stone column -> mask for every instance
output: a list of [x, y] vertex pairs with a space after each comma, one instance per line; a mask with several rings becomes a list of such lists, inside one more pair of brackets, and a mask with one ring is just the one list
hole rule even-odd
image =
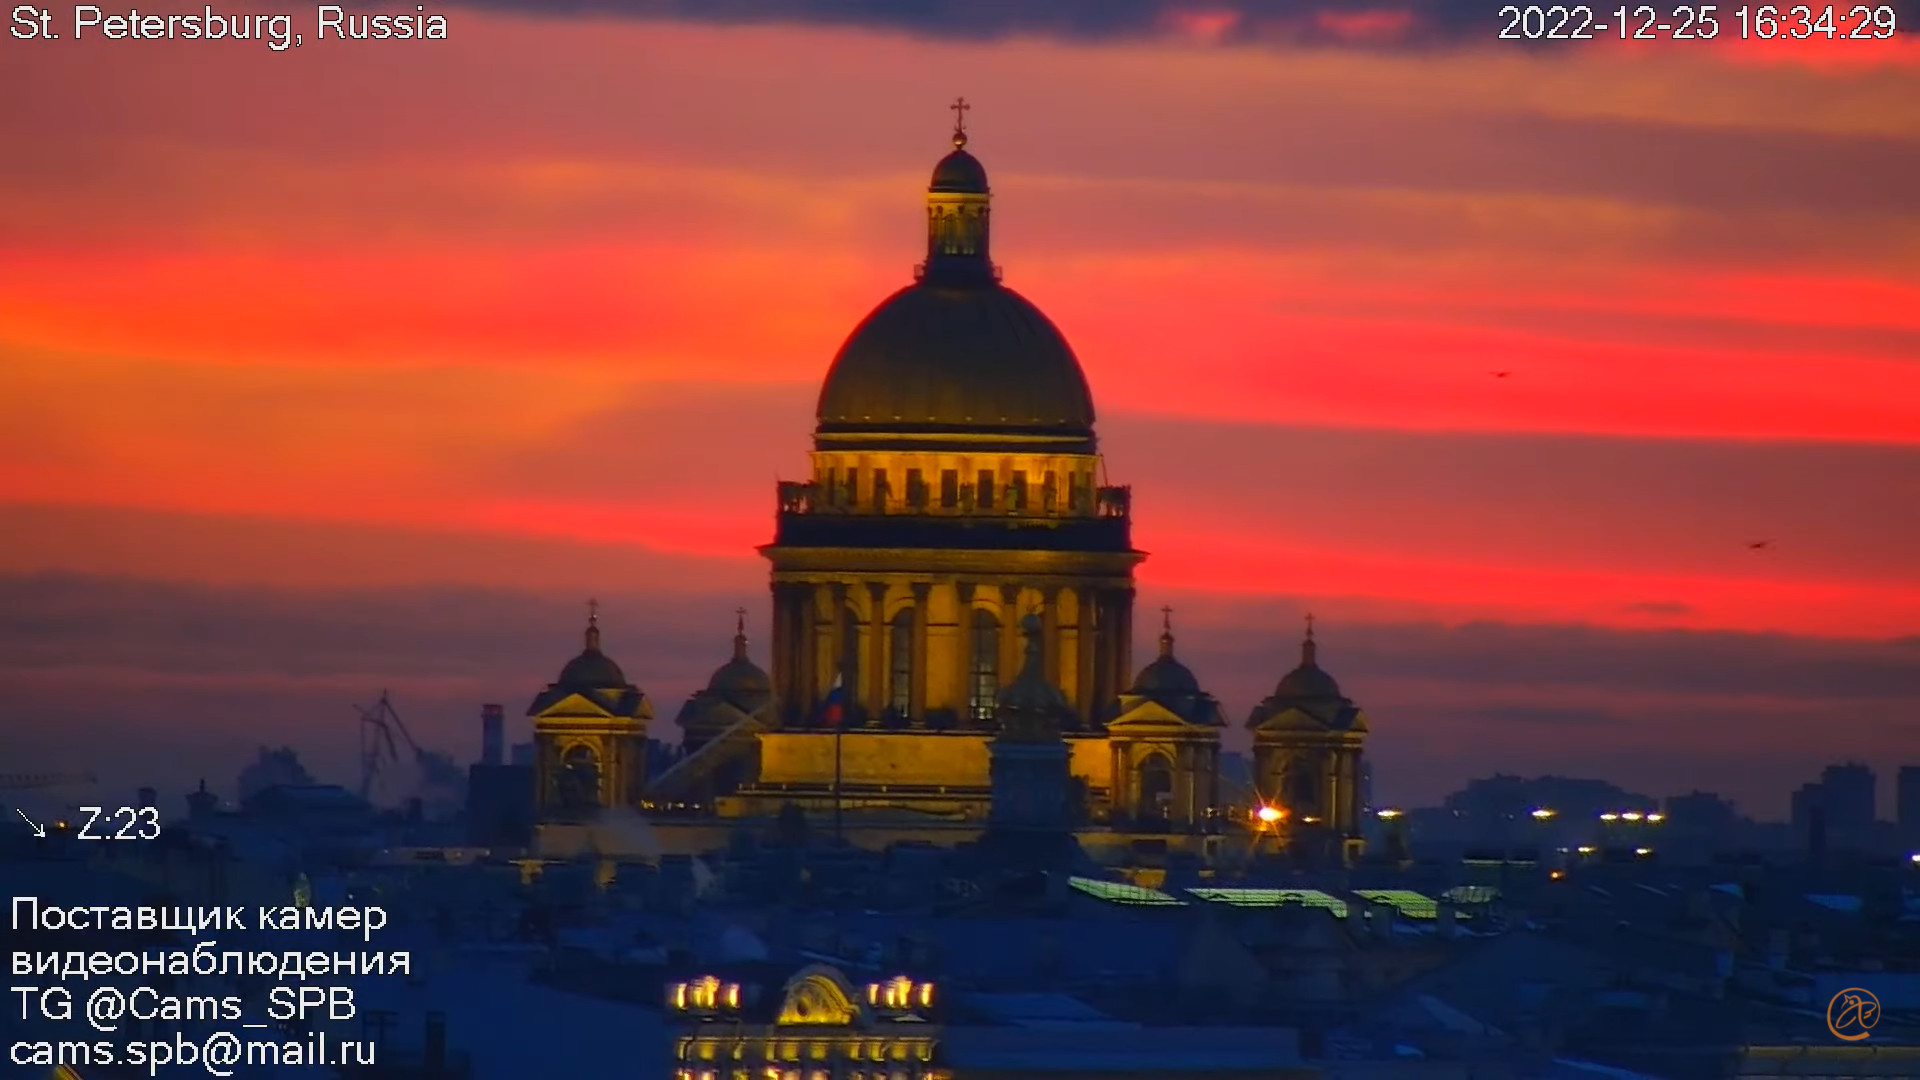
[[1221, 807], [1219, 784], [1220, 780], [1220, 762], [1219, 743], [1213, 742], [1208, 744], [1207, 753], [1207, 799], [1206, 808], [1209, 817]]
[[1046, 586], [1041, 589], [1043, 607], [1042, 616], [1042, 669], [1048, 681], [1055, 686], [1059, 685], [1059, 671], [1060, 651], [1059, 647], [1060, 625], [1058, 614], [1059, 590], [1057, 586]]
[[1007, 685], [1017, 673], [1022, 663], [1022, 640], [1020, 624], [1021, 614], [1018, 609], [1020, 589], [1018, 585], [1002, 584], [999, 590], [1002, 602], [999, 672], [999, 682], [1001, 686]]
[[955, 585], [958, 599], [957, 618], [957, 631], [954, 650], [955, 662], [952, 666], [951, 677], [953, 681], [951, 695], [959, 726], [965, 726], [971, 722], [970, 707], [970, 690], [974, 608], [974, 603], [977, 587], [975, 583], [961, 581]]
[[1094, 594], [1087, 587], [1075, 587], [1077, 626], [1075, 640], [1075, 657], [1076, 675], [1074, 698], [1084, 725], [1090, 728], [1097, 713], [1094, 693], [1095, 651], [1096, 646]]
[[771, 585], [773, 643], [771, 651], [771, 661], [773, 665], [773, 689], [779, 703], [775, 717], [783, 716], [793, 705], [797, 698], [797, 687], [800, 659], [798, 651], [800, 643], [792, 596], [792, 585], [776, 582]]
[[868, 726], [877, 726], [888, 703], [888, 684], [890, 673], [888, 650], [891, 636], [885, 615], [886, 583], [870, 582], [867, 586], [870, 605], [869, 620], [869, 635], [865, 678]]
[[926, 722], [929, 648], [929, 599], [932, 585], [922, 582], [912, 584], [913, 606], [913, 653], [911, 663], [910, 713], [913, 727], [924, 727]]
[[1106, 691], [1106, 698], [1111, 699], [1128, 686], [1134, 673], [1131, 657], [1133, 628], [1132, 610], [1135, 590], [1127, 588], [1115, 591], [1115, 601], [1119, 626], [1115, 634], [1117, 653], [1112, 685]]
[[[847, 584], [835, 583], [830, 586], [831, 615], [825, 653], [830, 659], [830, 668], [821, 674], [820, 693], [822, 697], [829, 691], [835, 679], [843, 676], [847, 666], [847, 658], [844, 654], [844, 646], [847, 639]], [[842, 694], [850, 704], [858, 700], [858, 686], [845, 686]]]

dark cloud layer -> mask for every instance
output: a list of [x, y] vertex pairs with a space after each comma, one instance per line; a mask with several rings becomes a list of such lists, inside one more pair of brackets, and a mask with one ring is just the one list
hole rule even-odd
[[[1497, 16], [1501, 4], [1476, 0], [1389, 0], [1379, 3], [1353, 3], [1346, 0], [538, 0], [481, 0], [481, 6], [517, 8], [545, 13], [612, 14], [728, 24], [800, 23], [902, 32], [940, 38], [987, 40], [1013, 36], [1042, 36], [1073, 40], [1122, 40], [1202, 33], [1221, 43], [1333, 43], [1359, 41], [1401, 44], [1492, 40], [1505, 21]], [[1895, 0], [1904, 25], [1917, 8], [1911, 0]], [[1542, 47], [1567, 47], [1568, 42], [1540, 42]], [[1612, 7], [1594, 5], [1602, 20]]]
[[[577, 598], [449, 587], [315, 591], [213, 587], [65, 575], [0, 576], [0, 756], [31, 769], [88, 768], [127, 787], [147, 781], [182, 790], [203, 774], [223, 784], [261, 743], [293, 744], [334, 780], [350, 778], [354, 732], [349, 708], [389, 688], [422, 743], [471, 759], [480, 702], [503, 701], [513, 716], [578, 648], [583, 610]], [[1376, 623], [1330, 625], [1323, 633], [1323, 662], [1375, 719], [1373, 750], [1384, 799], [1422, 802], [1493, 770], [1587, 774], [1660, 792], [1713, 786], [1766, 808], [1828, 758], [1865, 755], [1885, 774], [1910, 736], [1892, 720], [1920, 706], [1920, 640], [1856, 642], [1752, 634], [1614, 631], [1585, 627]], [[684, 699], [726, 655], [734, 597], [615, 593], [603, 597], [608, 651], [653, 698], [663, 731]], [[1244, 741], [1237, 722], [1298, 657], [1298, 602], [1276, 601], [1227, 610], [1180, 628], [1179, 650], [1235, 719], [1230, 746]], [[1819, 747], [1805, 745], [1808, 724], [1826, 733]], [[749, 614], [750, 632], [766, 624], [758, 602]]]

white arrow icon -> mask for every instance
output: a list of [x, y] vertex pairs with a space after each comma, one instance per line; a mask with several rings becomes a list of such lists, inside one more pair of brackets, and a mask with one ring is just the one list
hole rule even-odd
[[25, 820], [34, 831], [34, 835], [38, 838], [44, 838], [46, 833], [44, 828], [25, 815], [24, 810], [17, 809], [17, 813]]

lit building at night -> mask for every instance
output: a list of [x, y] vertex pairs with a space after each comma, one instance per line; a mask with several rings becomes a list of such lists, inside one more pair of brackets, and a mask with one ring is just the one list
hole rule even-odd
[[[643, 806], [656, 812], [695, 809], [711, 820], [770, 819], [792, 805], [877, 841], [920, 836], [949, 844], [978, 834], [990, 819], [1002, 695], [1025, 665], [1023, 629], [1032, 626], [1033, 678], [1059, 699], [1058, 734], [1086, 830], [1158, 835], [1181, 847], [1222, 829], [1219, 769], [1223, 710], [1176, 654], [1169, 611], [1155, 659], [1133, 668], [1135, 569], [1147, 555], [1133, 547], [1131, 489], [1106, 483], [1089, 383], [1067, 339], [1035, 305], [1005, 285], [992, 259], [991, 195], [986, 172], [957, 123], [951, 151], [936, 164], [926, 195], [926, 254], [913, 279], [857, 324], [827, 371], [817, 404], [810, 479], [779, 484], [773, 541], [759, 549], [771, 566], [773, 627], [768, 671], [753, 664], [742, 624], [731, 657], [678, 715], [687, 757], [639, 790], [632, 771], [635, 740], [644, 743], [651, 707], [591, 640], [535, 705], [544, 820], [559, 823], [578, 805]], [[1263, 791], [1301, 800], [1296, 821], [1319, 825], [1357, 852], [1363, 718], [1314, 664], [1311, 643], [1305, 663], [1286, 680], [1255, 729]], [[1040, 753], [1003, 746], [998, 756]]]

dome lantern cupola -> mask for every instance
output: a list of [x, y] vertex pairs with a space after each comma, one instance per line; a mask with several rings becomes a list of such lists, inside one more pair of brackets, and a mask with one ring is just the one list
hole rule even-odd
[[589, 619], [584, 634], [584, 650], [565, 665], [555, 685], [573, 688], [594, 689], [619, 689], [630, 685], [620, 667], [601, 650], [601, 630], [598, 625], [598, 601], [589, 601]]
[[984, 167], [966, 148], [965, 112], [971, 108], [962, 97], [951, 106], [956, 118], [952, 140], [954, 149], [936, 165], [927, 193], [928, 235], [927, 259], [920, 272], [921, 280], [934, 284], [961, 284], [993, 281], [996, 275], [989, 256], [989, 212], [990, 192]]

